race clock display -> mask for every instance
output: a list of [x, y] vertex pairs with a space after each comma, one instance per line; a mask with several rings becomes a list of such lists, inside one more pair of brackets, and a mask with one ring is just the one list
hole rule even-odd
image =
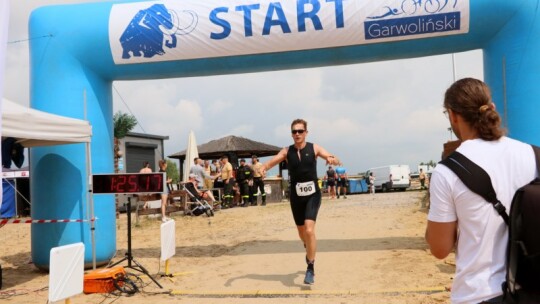
[[153, 193], [164, 192], [166, 188], [165, 173], [126, 173], [124, 174], [100, 174], [92, 175], [92, 192], [95, 194], [111, 194], [134, 193]]

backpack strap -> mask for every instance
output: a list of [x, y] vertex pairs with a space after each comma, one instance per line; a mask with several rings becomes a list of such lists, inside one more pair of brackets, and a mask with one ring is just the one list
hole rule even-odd
[[[439, 163], [444, 165], [453, 171], [470, 190], [479, 195], [492, 204], [494, 208], [503, 219], [506, 224], [509, 225], [509, 217], [505, 207], [498, 199], [490, 178], [486, 171], [459, 152], [455, 151]], [[537, 157], [540, 157], [540, 150], [539, 148]]]
[[531, 145], [533, 149], [535, 155], [537, 171], [538, 171], [538, 177], [540, 177], [540, 147], [533, 145]]

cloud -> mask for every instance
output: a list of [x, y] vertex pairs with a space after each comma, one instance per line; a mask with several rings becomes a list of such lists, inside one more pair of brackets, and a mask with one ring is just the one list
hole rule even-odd
[[[371, 167], [392, 164], [409, 164], [413, 170], [418, 163], [439, 159], [443, 143], [450, 138], [448, 123], [442, 114], [442, 95], [453, 80], [452, 55], [439, 55], [428, 57], [327, 67], [263, 72], [257, 73], [140, 81], [118, 81], [113, 84], [119, 93], [113, 92], [113, 111], [133, 112], [140, 124], [135, 131], [151, 134], [171, 136], [165, 143], [165, 156], [186, 149], [189, 131], [193, 129], [199, 144], [228, 135], [237, 135], [279, 146], [291, 145], [290, 124], [294, 118], [305, 118], [309, 124], [309, 140], [319, 144], [340, 157], [351, 173], [359, 172]], [[29, 84], [28, 41], [8, 44], [5, 96], [26, 105], [29, 100]], [[79, 2], [74, 0], [26, 0], [12, 2], [9, 35], [9, 41], [28, 40], [28, 20], [31, 10], [43, 5]], [[457, 79], [468, 76], [483, 79], [481, 51], [455, 54]]]
[[207, 107], [205, 112], [211, 115], [212, 116], [219, 116], [219, 115], [227, 112], [228, 111], [233, 109], [234, 105], [232, 102], [223, 100], [220, 99], [220, 100], [213, 101], [209, 107]]

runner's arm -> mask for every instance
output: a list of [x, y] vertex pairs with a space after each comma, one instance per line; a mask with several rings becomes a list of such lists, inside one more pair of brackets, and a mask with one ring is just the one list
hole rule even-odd
[[322, 158], [326, 160], [326, 164], [329, 165], [338, 165], [340, 164], [340, 160], [335, 156], [331, 154], [323, 148], [320, 146], [316, 144], [314, 144], [315, 155]]
[[283, 148], [280, 152], [271, 159], [262, 165], [260, 169], [261, 174], [263, 177], [266, 176], [266, 172], [279, 163], [285, 160], [286, 160], [287, 152], [288, 152], [288, 148]]

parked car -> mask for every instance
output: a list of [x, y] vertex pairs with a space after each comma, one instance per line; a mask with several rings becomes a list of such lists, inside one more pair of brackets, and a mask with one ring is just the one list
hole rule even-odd
[[369, 169], [366, 173], [367, 177], [371, 172], [375, 178], [374, 185], [376, 191], [380, 191], [384, 192], [392, 190], [399, 190], [404, 191], [410, 187], [410, 169], [408, 165], [387, 165], [389, 166], [378, 167]]

